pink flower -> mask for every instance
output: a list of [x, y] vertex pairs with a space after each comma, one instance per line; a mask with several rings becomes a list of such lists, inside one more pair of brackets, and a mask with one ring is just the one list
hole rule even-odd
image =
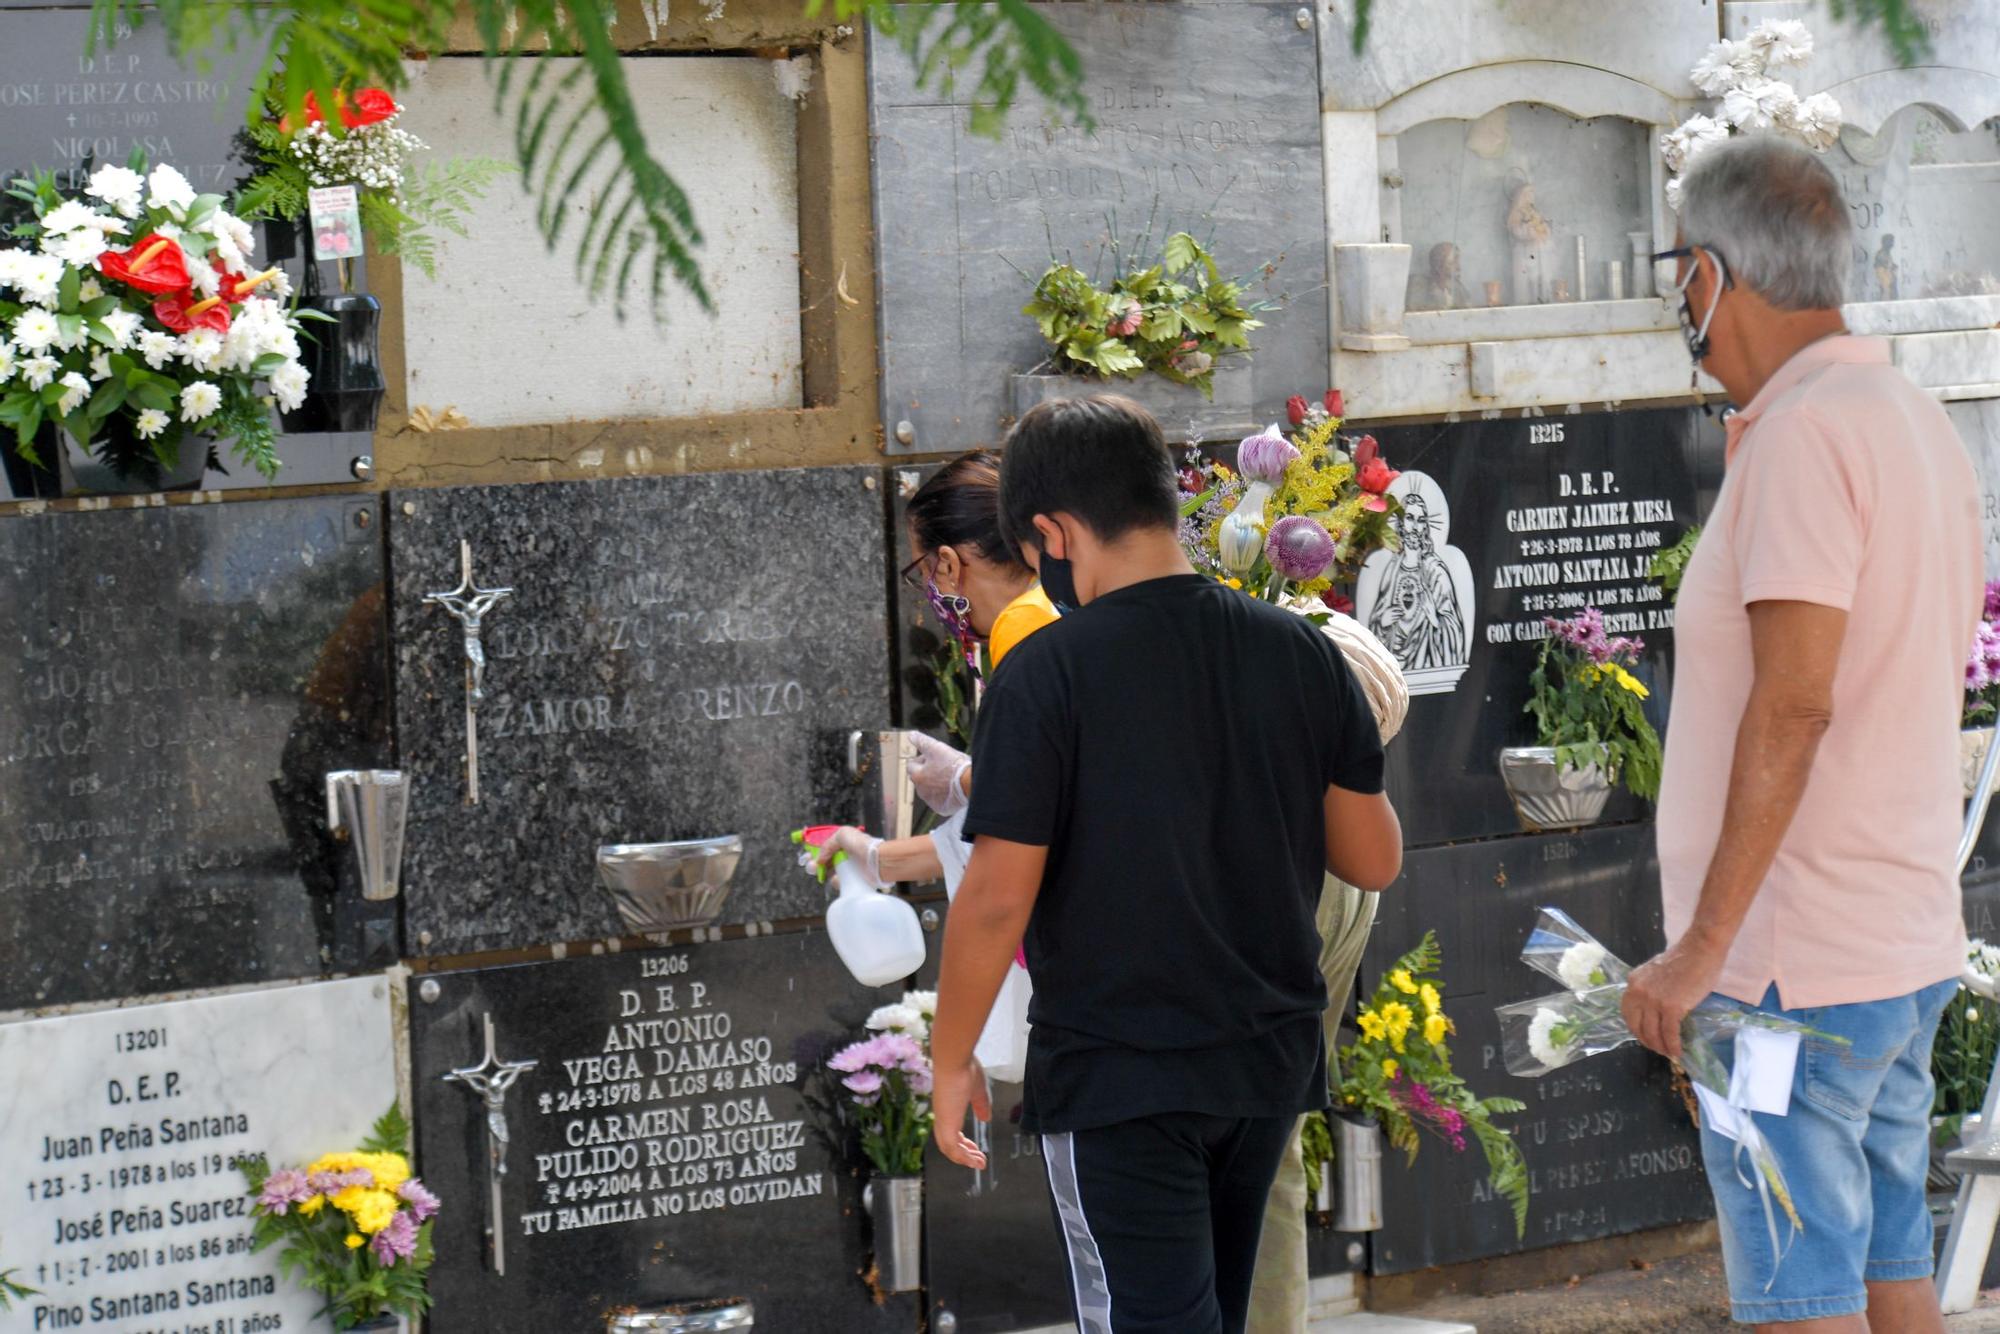
[[1313, 519], [1302, 515], [1291, 515], [1279, 519], [1271, 527], [1265, 554], [1272, 566], [1287, 580], [1302, 583], [1317, 579], [1332, 563], [1336, 554], [1335, 542], [1322, 525]]
[[259, 1205], [272, 1214], [284, 1216], [291, 1206], [304, 1203], [317, 1193], [312, 1189], [304, 1172], [293, 1169], [281, 1169], [272, 1172], [267, 1176], [258, 1201]]
[[1289, 466], [1300, 457], [1300, 453], [1273, 425], [1258, 434], [1245, 438], [1239, 445], [1237, 459], [1238, 470], [1249, 482], [1281, 483]]
[[1141, 305], [1136, 301], [1128, 301], [1126, 308], [1118, 318], [1107, 325], [1106, 332], [1112, 336], [1125, 337], [1137, 333], [1141, 325], [1143, 314]]
[[409, 1205], [417, 1223], [422, 1223], [435, 1215], [440, 1207], [440, 1200], [425, 1187], [419, 1179], [412, 1177], [404, 1182], [397, 1190], [398, 1197]]
[[309, 1174], [306, 1179], [312, 1193], [332, 1195], [350, 1187], [370, 1188], [374, 1185], [373, 1173], [362, 1167], [345, 1172], [318, 1172]]
[[418, 1229], [417, 1222], [408, 1211], [398, 1210], [387, 1224], [374, 1235], [370, 1245], [377, 1261], [385, 1267], [412, 1256], [416, 1248]]
[[871, 1095], [879, 1092], [883, 1082], [881, 1074], [874, 1070], [863, 1070], [845, 1077], [841, 1083], [851, 1091], [858, 1094]]

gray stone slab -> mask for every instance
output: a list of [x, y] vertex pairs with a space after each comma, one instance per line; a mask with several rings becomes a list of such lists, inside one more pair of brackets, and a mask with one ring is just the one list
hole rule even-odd
[[[1325, 230], [1314, 33], [1296, 23], [1296, 5], [1230, 3], [1039, 5], [1036, 10], [1074, 43], [1088, 70], [1094, 129], [1057, 123], [1043, 103], [1025, 95], [996, 140], [970, 132], [969, 80], [954, 95], [915, 88], [908, 60], [895, 45], [876, 39], [870, 59], [882, 334], [883, 412], [892, 452], [947, 452], [998, 441], [1011, 410], [1008, 376], [1034, 368], [1046, 350], [1033, 323], [1019, 312], [1053, 255], [1110, 273], [1109, 240], [1179, 229], [1210, 241], [1225, 272], [1249, 275], [1274, 262], [1276, 272], [1253, 287], [1254, 297], [1284, 299], [1253, 337], [1254, 400], [1275, 416], [1288, 394], [1323, 390], [1328, 356]], [[1166, 425], [1178, 435], [1207, 405], [1191, 391]], [[912, 439], [898, 442], [894, 427], [907, 420]]]
[[[419, 952], [438, 954], [622, 934], [611, 902], [594, 880], [599, 845], [740, 833], [746, 848], [721, 920], [738, 923], [818, 914], [825, 896], [797, 867], [788, 831], [837, 814], [830, 783], [814, 781], [815, 746], [826, 732], [888, 725], [891, 713], [881, 470], [853, 467], [396, 493], [392, 500], [398, 739], [414, 788], [406, 869], [407, 926]], [[484, 619], [487, 697], [479, 721], [481, 804], [467, 806], [463, 769], [464, 670], [459, 626], [422, 596], [459, 583], [459, 539], [471, 541], [479, 582], [517, 590]]]
[[[369, 950], [337, 928], [354, 895], [336, 893], [347, 857], [325, 835], [322, 775], [328, 770], [390, 763], [380, 510], [374, 501], [335, 496], [226, 505], [171, 506], [0, 519], [0, 677], [11, 683], [0, 706], [0, 1010], [304, 975], [365, 962]], [[372, 918], [374, 950], [395, 958], [393, 902]]]

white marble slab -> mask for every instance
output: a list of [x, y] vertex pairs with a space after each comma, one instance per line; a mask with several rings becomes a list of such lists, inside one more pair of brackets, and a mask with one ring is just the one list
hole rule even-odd
[[0, 1267], [41, 1293], [18, 1304], [6, 1329], [86, 1329], [96, 1334], [227, 1330], [235, 1334], [313, 1331], [321, 1299], [281, 1279], [276, 1251], [250, 1255], [249, 1199], [233, 1158], [262, 1151], [279, 1165], [354, 1146], [396, 1096], [388, 982], [368, 977], [0, 1024], [0, 1160], [18, 1165], [0, 1196]]

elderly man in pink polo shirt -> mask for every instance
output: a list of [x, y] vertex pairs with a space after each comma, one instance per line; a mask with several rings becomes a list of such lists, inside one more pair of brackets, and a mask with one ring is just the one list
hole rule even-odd
[[1764, 1329], [1921, 1334], [1943, 1328], [1932, 1286], [1932, 1227], [1925, 1208], [1931, 1040], [1966, 953], [1954, 854], [1961, 811], [1957, 740], [1964, 662], [1982, 606], [1981, 487], [1944, 411], [1892, 366], [1885, 342], [1848, 335], [1839, 309], [1852, 251], [1848, 209], [1833, 174], [1809, 151], [1781, 140], [1749, 136], [1712, 147], [1690, 166], [1683, 183], [1680, 285], [1689, 350], [1742, 407], [1727, 423], [1727, 478], [1681, 588], [1677, 619], [1678, 669], [1658, 824], [1668, 949], [1632, 975], [1624, 1014], [1645, 1046], [1678, 1057], [1680, 1019], [1710, 995], [1798, 1018], [1819, 1032], [1798, 1051], [1787, 1114], [1753, 1116], [1783, 1165], [1804, 1228], [1795, 1235], [1780, 1212], [1776, 1252], [1759, 1195], [1737, 1173], [1734, 1142], [1704, 1125], [1702, 1146], [1719, 1215], [1735, 1319]]

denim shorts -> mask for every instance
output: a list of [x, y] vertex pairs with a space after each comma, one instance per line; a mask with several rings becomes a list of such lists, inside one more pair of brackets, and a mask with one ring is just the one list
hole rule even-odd
[[1803, 1226], [1797, 1231], [1773, 1201], [1780, 1252], [1774, 1256], [1766, 1217], [1747, 1156], [1738, 1162], [1735, 1142], [1704, 1128], [1701, 1147], [1717, 1207], [1734, 1319], [1745, 1324], [1796, 1321], [1865, 1312], [1867, 1283], [1927, 1279], [1933, 1274], [1933, 1230], [1926, 1203], [1930, 1111], [1932, 1107], [1931, 1047], [1941, 1014], [1958, 983], [1949, 979], [1904, 996], [1871, 1002], [1787, 1010], [1779, 1008], [1775, 985], [1757, 1008], [1790, 1017], [1824, 1033], [1849, 1039], [1851, 1046], [1808, 1036], [1802, 1040], [1788, 1116], [1754, 1115], [1755, 1125], [1774, 1150]]

